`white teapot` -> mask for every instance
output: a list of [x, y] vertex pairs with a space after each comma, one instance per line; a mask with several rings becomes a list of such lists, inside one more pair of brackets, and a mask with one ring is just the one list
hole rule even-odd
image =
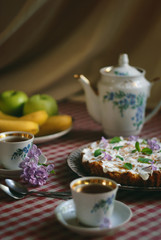
[[81, 75], [75, 75], [79, 80], [84, 89], [86, 98], [87, 109], [92, 118], [101, 124], [103, 128], [104, 132], [107, 136], [122, 136], [139, 135], [144, 123], [151, 119], [161, 107], [161, 100], [159, 103], [151, 113], [145, 119], [145, 113], [147, 98], [150, 96], [151, 84], [145, 77], [145, 70], [140, 68], [136, 68], [129, 65], [128, 54], [121, 54], [119, 57], [118, 66], [114, 67], [113, 66], [105, 67], [100, 69], [101, 77], [100, 81], [98, 83], [98, 93], [97, 95], [91, 86], [89, 80], [85, 76]]

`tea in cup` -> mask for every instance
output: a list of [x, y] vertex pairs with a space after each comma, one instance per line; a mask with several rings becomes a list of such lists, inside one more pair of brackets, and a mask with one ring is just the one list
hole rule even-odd
[[109, 219], [112, 215], [114, 206], [114, 202], [118, 188], [117, 183], [112, 180], [106, 178], [100, 177], [83, 177], [72, 181], [70, 185], [71, 190], [73, 199], [75, 206], [77, 218], [78, 218], [79, 222], [85, 225], [93, 227], [97, 227], [101, 226], [105, 219]]
[[16, 131], [11, 131], [13, 132], [6, 132], [0, 133], [0, 165], [5, 168], [8, 169], [12, 170], [16, 170], [20, 169], [19, 166], [20, 162], [22, 162], [25, 158], [29, 150], [32, 146], [34, 138], [34, 135], [30, 134], [32, 133]]

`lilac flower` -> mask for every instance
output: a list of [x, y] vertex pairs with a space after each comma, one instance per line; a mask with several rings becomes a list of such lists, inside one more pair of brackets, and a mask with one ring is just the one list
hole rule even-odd
[[26, 167], [29, 161], [30, 163], [30, 159], [27, 157], [26, 156], [25, 161], [22, 161], [19, 165], [20, 168], [25, 168], [25, 165]]
[[110, 218], [107, 218], [105, 217], [102, 222], [100, 226], [100, 228], [110, 228], [111, 227], [111, 223], [109, 219]]
[[48, 173], [52, 172], [54, 168], [54, 164], [49, 164], [51, 165], [47, 165], [46, 169]]
[[102, 145], [103, 143], [103, 147], [106, 148], [108, 144], [107, 138], [106, 140], [102, 135], [101, 142]]
[[128, 139], [130, 141], [137, 141], [139, 137], [140, 136], [129, 136]]
[[104, 158], [103, 156], [104, 160], [112, 160], [112, 156], [107, 153], [108, 152], [103, 152], [104, 154]]
[[154, 164], [154, 159], [151, 164], [151, 167], [153, 171], [156, 171], [157, 169], [156, 165], [155, 167]]
[[24, 181], [29, 183], [34, 186], [39, 185], [39, 186], [45, 184], [48, 178], [49, 174], [53, 171], [54, 167], [54, 164], [51, 164], [47, 165], [39, 163], [39, 157], [41, 154], [41, 150], [36, 147], [38, 146], [34, 145], [33, 145], [31, 149], [29, 151], [26, 157], [23, 162], [20, 163], [20, 168], [22, 168], [23, 172], [22, 171], [21, 177]]
[[157, 141], [153, 139], [151, 141], [150, 138], [147, 142], [149, 146], [152, 150], [159, 150], [160, 148], [159, 144], [157, 144]]
[[39, 157], [42, 153], [40, 149], [38, 148], [37, 147], [34, 143], [32, 147], [33, 148], [30, 148], [28, 152], [27, 157], [31, 159], [32, 158], [34, 158], [37, 162], [38, 164], [39, 158]]

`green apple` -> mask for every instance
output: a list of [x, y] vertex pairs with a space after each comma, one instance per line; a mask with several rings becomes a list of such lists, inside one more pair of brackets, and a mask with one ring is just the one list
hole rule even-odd
[[48, 114], [50, 116], [59, 114], [58, 113], [58, 106], [56, 101], [53, 97], [46, 94], [38, 94], [31, 96], [28, 100], [24, 105], [23, 112], [24, 115], [40, 110], [45, 110]]
[[15, 116], [21, 116], [22, 114], [23, 106], [26, 101], [27, 103], [28, 97], [25, 92], [13, 90], [8, 90], [3, 92], [0, 95], [0, 111], [2, 111], [4, 113]]

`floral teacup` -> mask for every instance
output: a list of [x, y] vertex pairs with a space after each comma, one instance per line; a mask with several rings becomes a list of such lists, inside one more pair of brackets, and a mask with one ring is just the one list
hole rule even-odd
[[27, 154], [33, 143], [34, 137], [35, 136], [27, 132], [13, 131], [11, 132], [6, 132], [0, 133], [0, 154], [1, 152], [0, 159], [0, 163], [4, 168], [12, 170], [16, 170], [20, 169], [19, 166], [21, 161], [22, 162], [24, 160]]
[[109, 179], [101, 177], [82, 177], [84, 178], [79, 178], [71, 182], [70, 187], [72, 192], [72, 196], [75, 204], [76, 212], [77, 217], [80, 222], [81, 223], [88, 226], [96, 227], [100, 227], [104, 224], [105, 220], [109, 220], [113, 212], [114, 204], [114, 202], [118, 188], [117, 183]]

